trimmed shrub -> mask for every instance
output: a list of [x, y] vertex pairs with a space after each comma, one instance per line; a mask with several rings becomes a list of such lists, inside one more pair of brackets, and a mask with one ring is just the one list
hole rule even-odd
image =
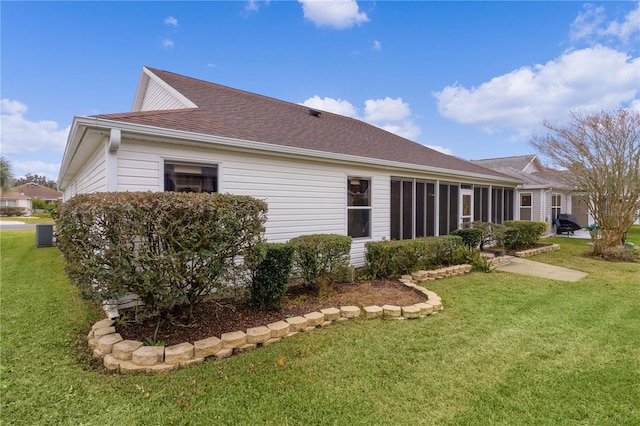
[[470, 249], [474, 249], [478, 248], [483, 241], [485, 230], [478, 228], [469, 227], [467, 228], [457, 229], [452, 232], [452, 235], [458, 236], [462, 238], [463, 243], [466, 247]]
[[23, 216], [25, 213], [25, 208], [23, 207], [9, 206], [0, 206], [0, 216], [8, 217], [17, 216]]
[[261, 240], [266, 220], [267, 204], [249, 197], [223, 194], [160, 192], [122, 192], [118, 193], [99, 193], [79, 195], [60, 205], [56, 219], [58, 243], [66, 261], [66, 270], [70, 280], [82, 290], [84, 294], [98, 301], [118, 299], [129, 293], [135, 293], [145, 305], [139, 313], [144, 316], [176, 314], [185, 317], [189, 317], [192, 308], [214, 292], [246, 285], [248, 264], [240, 261]]
[[467, 255], [461, 236], [439, 236], [397, 241], [382, 241], [365, 243], [366, 251], [365, 256], [369, 272], [373, 277], [390, 278], [420, 270], [436, 269], [440, 267], [465, 263]]
[[524, 249], [533, 247], [546, 231], [548, 226], [545, 222], [535, 221], [519, 221], [509, 220], [502, 223], [506, 227], [505, 234], [505, 247], [509, 249]]
[[282, 302], [285, 298], [286, 290], [292, 268], [293, 250], [293, 246], [289, 244], [274, 243], [264, 244], [264, 258], [255, 268], [252, 272], [252, 280], [250, 286], [250, 294], [249, 303], [251, 307], [279, 311], [282, 309]]
[[294, 247], [294, 265], [301, 274], [305, 285], [316, 288], [324, 281], [331, 284], [345, 279], [348, 270], [352, 240], [352, 237], [335, 234], [313, 234], [300, 236], [292, 239], [288, 242]]

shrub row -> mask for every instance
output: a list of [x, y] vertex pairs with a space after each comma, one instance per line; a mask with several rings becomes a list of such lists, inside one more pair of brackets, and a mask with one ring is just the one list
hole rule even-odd
[[439, 267], [465, 263], [466, 259], [466, 251], [464, 247], [462, 238], [458, 236], [437, 236], [410, 240], [370, 242], [366, 243], [366, 262], [369, 273], [374, 277], [395, 277], [418, 270], [424, 270], [435, 269]]
[[144, 316], [175, 314], [188, 318], [193, 307], [215, 291], [225, 290], [231, 285], [246, 285], [250, 262], [238, 262], [240, 258], [252, 253], [255, 245], [261, 242], [267, 210], [267, 203], [249, 197], [224, 194], [182, 193], [121, 192], [78, 195], [59, 207], [57, 218], [58, 244], [66, 260], [66, 270], [70, 280], [88, 296], [99, 301], [118, 299], [129, 293], [135, 293], [145, 305], [139, 313]]
[[519, 221], [509, 220], [502, 223], [505, 228], [505, 237], [504, 239], [505, 247], [509, 249], [525, 249], [533, 247], [546, 231], [548, 226], [545, 222], [535, 221]]
[[6, 217], [19, 216], [23, 216], [25, 213], [25, 208], [23, 207], [9, 206], [0, 206], [0, 216]]
[[481, 251], [487, 245], [493, 245], [497, 247], [518, 250], [533, 247], [540, 238], [547, 230], [547, 225], [545, 222], [531, 221], [519, 221], [509, 220], [499, 224], [476, 221], [466, 225], [465, 227], [454, 231], [453, 234], [461, 237], [466, 247], [470, 249], [474, 249], [479, 248]]

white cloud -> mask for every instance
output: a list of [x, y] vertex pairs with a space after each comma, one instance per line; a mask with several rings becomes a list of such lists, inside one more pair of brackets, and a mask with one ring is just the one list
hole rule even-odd
[[49, 163], [38, 160], [33, 160], [29, 161], [12, 161], [11, 164], [12, 172], [16, 178], [23, 177], [27, 174], [31, 173], [32, 174], [43, 175], [52, 180], [57, 180], [60, 166], [60, 163]]
[[330, 97], [321, 98], [316, 95], [306, 100], [301, 104], [311, 108], [330, 112], [353, 118], [358, 118], [358, 110], [352, 104], [345, 100], [329, 98]]
[[410, 110], [409, 105], [403, 102], [401, 98], [393, 99], [386, 96], [384, 99], [370, 100], [365, 101], [365, 115], [364, 120], [368, 122], [391, 121], [399, 121], [404, 119], [410, 115]]
[[1, 103], [2, 107], [1, 122], [2, 127], [1, 138], [2, 154], [20, 154], [46, 151], [58, 153], [63, 152], [66, 142], [70, 127], [60, 129], [58, 124], [54, 121], [45, 120], [43, 121], [30, 121], [24, 117], [28, 110], [27, 106], [15, 100], [6, 99], [2, 99]]
[[571, 109], [593, 110], [609, 109], [630, 104], [639, 94], [638, 77], [640, 73], [640, 58], [633, 58], [625, 53], [602, 46], [568, 52], [545, 64], [521, 68], [483, 83], [478, 87], [466, 88], [460, 85], [447, 86], [441, 91], [433, 94], [437, 99], [439, 112], [446, 117], [462, 123], [480, 126], [487, 132], [505, 129], [518, 132], [522, 136], [528, 136], [543, 119], [558, 119], [564, 117]]
[[365, 103], [364, 115], [361, 117], [357, 108], [349, 102], [345, 100], [329, 98], [330, 97], [321, 98], [317, 95], [304, 101], [302, 104], [312, 108], [330, 112], [361, 120], [390, 132], [414, 141], [421, 133], [421, 129], [411, 118], [411, 112], [409, 104], [403, 102], [401, 98], [394, 99], [387, 97], [383, 99], [371, 100], [366, 100]]
[[163, 48], [168, 49], [173, 48], [174, 46], [174, 41], [170, 39], [166, 38], [161, 38], [161, 44]]
[[630, 11], [621, 21], [615, 20], [607, 22], [605, 8], [601, 6], [597, 7], [587, 3], [571, 25], [570, 30], [570, 38], [573, 43], [583, 41], [593, 44], [598, 43], [604, 43], [608, 41], [620, 41], [624, 43], [628, 43], [637, 38], [640, 33], [640, 3], [636, 3], [636, 8]]
[[377, 51], [380, 51], [382, 49], [381, 42], [377, 40], [374, 40], [373, 43], [373, 49]]
[[312, 22], [319, 27], [327, 26], [339, 29], [349, 28], [370, 20], [365, 13], [360, 11], [356, 0], [298, 0], [302, 5], [304, 17]]
[[171, 16], [167, 16], [169, 17], [165, 18], [164, 23], [165, 25], [174, 26], [178, 26], [178, 21], [175, 17]]
[[258, 0], [248, 0], [244, 8], [245, 13], [256, 12], [260, 10], [261, 4], [267, 5], [268, 6], [270, 4], [270, 0], [266, 0], [262, 1]]

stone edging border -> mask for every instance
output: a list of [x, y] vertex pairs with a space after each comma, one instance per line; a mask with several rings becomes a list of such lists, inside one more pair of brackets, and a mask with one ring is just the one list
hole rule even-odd
[[515, 256], [518, 257], [524, 258], [551, 251], [556, 251], [560, 250], [560, 245], [556, 244], [553, 244], [545, 246], [531, 249], [520, 251], [515, 252]]
[[439, 279], [471, 272], [471, 265], [458, 265], [437, 270], [416, 272], [410, 275], [402, 275], [400, 282], [424, 295], [427, 300], [413, 305], [400, 307], [392, 305], [359, 307], [355, 306], [344, 306], [340, 308], [329, 308], [269, 324], [265, 326], [250, 328], [246, 332], [240, 331], [225, 333], [219, 337], [212, 337], [191, 343], [187, 342], [170, 346], [144, 346], [142, 342], [123, 339], [114, 326], [115, 321], [107, 318], [94, 323], [88, 335], [88, 345], [93, 351], [94, 357], [102, 359], [107, 370], [123, 373], [137, 372], [154, 373], [166, 372], [193, 364], [203, 363], [206, 357], [221, 359], [247, 352], [279, 342], [284, 338], [293, 336], [299, 332], [309, 332], [318, 327], [324, 327], [335, 321], [342, 321], [363, 316], [367, 319], [386, 317], [393, 319], [413, 319], [427, 316], [443, 310], [442, 301], [437, 294], [416, 284], [419, 282]]

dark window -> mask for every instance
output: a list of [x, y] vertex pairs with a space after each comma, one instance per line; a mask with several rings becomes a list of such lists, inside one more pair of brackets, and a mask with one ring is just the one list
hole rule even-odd
[[218, 179], [217, 166], [174, 163], [165, 162], [164, 167], [164, 190], [172, 192], [204, 192], [211, 193], [218, 192]]
[[390, 233], [391, 239], [395, 240], [408, 239], [434, 235], [435, 229], [435, 184], [426, 181], [411, 179], [404, 179], [396, 178], [391, 180]]
[[371, 193], [370, 189], [372, 180], [358, 177], [348, 177], [347, 190], [347, 205], [348, 235], [354, 238], [363, 238], [371, 236]]

